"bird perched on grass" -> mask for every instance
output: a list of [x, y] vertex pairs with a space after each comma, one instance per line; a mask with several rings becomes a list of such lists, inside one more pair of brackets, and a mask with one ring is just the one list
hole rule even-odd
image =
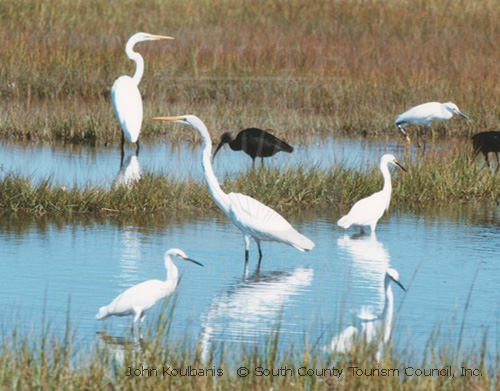
[[394, 123], [397, 125], [400, 131], [406, 139], [408, 144], [410, 143], [410, 139], [402, 128], [408, 125], [425, 125], [423, 136], [424, 140], [428, 129], [433, 121], [443, 121], [452, 118], [453, 114], [457, 114], [472, 122], [469, 118], [458, 109], [457, 105], [451, 102], [444, 103], [434, 102], [429, 102], [414, 107], [399, 115]]
[[255, 166], [255, 158], [260, 157], [263, 164], [263, 157], [270, 157], [281, 151], [290, 153], [294, 151], [293, 147], [266, 131], [256, 128], [248, 128], [239, 132], [236, 137], [227, 132], [223, 133], [220, 139], [220, 142], [214, 152], [213, 159], [215, 159], [216, 154], [224, 144], [228, 144], [233, 151], [243, 151], [252, 158], [252, 165]]
[[395, 165], [405, 171], [408, 171], [397, 162], [394, 156], [390, 154], [387, 154], [382, 156], [380, 163], [380, 169], [382, 172], [384, 180], [384, 185], [382, 190], [356, 202], [353, 206], [348, 214], [338, 220], [337, 224], [343, 228], [348, 228], [352, 225], [365, 226], [370, 226], [372, 234], [374, 232], [378, 221], [389, 207], [392, 189], [390, 173], [388, 167], [389, 163]]
[[174, 291], [178, 282], [178, 270], [173, 262], [172, 258], [177, 258], [185, 261], [189, 261], [201, 266], [202, 264], [190, 258], [181, 250], [173, 248], [167, 251], [164, 257], [165, 267], [167, 270], [167, 277], [165, 281], [155, 280], [149, 280], [136, 285], [126, 290], [118, 296], [108, 305], [101, 307], [95, 318], [99, 320], [112, 316], [125, 316], [134, 315], [133, 323], [136, 323], [140, 318], [141, 324], [145, 317], [145, 311], [152, 307], [158, 301], [171, 295]]
[[500, 132], [496, 131], [488, 131], [484, 132], [478, 133], [472, 136], [473, 146], [473, 160], [477, 156], [479, 152], [483, 153], [488, 167], [490, 167], [488, 156], [488, 152], [494, 152], [496, 156], [497, 162], [497, 170], [499, 169], [500, 165], [498, 154], [500, 151]]

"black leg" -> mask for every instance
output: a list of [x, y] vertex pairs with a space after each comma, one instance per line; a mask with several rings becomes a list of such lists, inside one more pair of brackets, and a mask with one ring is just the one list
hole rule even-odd
[[136, 143], [136, 156], [140, 155], [139, 154], [140, 147], [139, 140], [137, 140]]
[[124, 135], [122, 131], [121, 138], [121, 160], [120, 167], [122, 167], [124, 158]]

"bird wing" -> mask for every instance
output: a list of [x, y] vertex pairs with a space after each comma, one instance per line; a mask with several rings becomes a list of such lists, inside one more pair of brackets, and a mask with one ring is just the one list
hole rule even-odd
[[130, 76], [122, 76], [117, 79], [113, 85], [111, 92], [113, 107], [116, 115], [124, 134], [128, 141], [133, 142], [137, 141], [141, 129], [143, 116], [143, 108], [141, 95], [137, 86]]
[[284, 243], [303, 251], [309, 251], [314, 247], [314, 243], [303, 235], [296, 231], [286, 219], [272, 209], [258, 201], [248, 196], [238, 193], [229, 193], [230, 203], [229, 217], [233, 222], [237, 226], [245, 233], [259, 240], [276, 241]]
[[115, 298], [107, 307], [107, 311], [109, 315], [127, 315], [133, 313], [134, 309], [140, 309], [143, 311], [153, 306], [158, 300], [171, 294], [173, 290], [163, 282], [159, 280], [149, 280], [134, 286], [128, 289]]
[[389, 205], [382, 192], [377, 192], [368, 197], [360, 200], [354, 204], [349, 213], [340, 219], [337, 224], [344, 228], [348, 228], [352, 225], [370, 225], [371, 222], [380, 218]]
[[402, 114], [398, 116], [395, 122], [396, 124], [403, 123], [408, 123], [418, 125], [425, 125], [435, 120], [439, 119], [439, 115], [441, 112], [441, 104], [438, 102], [429, 102], [414, 107], [410, 109]]

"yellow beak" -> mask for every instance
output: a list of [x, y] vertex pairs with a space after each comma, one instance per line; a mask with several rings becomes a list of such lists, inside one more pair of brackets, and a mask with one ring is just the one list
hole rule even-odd
[[178, 116], [173, 116], [171, 117], [155, 117], [151, 118], [152, 120], [169, 121], [182, 121], [186, 120], [182, 117]]

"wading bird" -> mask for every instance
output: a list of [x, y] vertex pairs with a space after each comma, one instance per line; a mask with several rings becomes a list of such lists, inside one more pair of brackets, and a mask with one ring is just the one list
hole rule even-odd
[[295, 230], [290, 223], [275, 211], [249, 196], [237, 193], [226, 194], [221, 188], [213, 171], [211, 160], [212, 145], [210, 136], [204, 123], [197, 117], [193, 115], [174, 117], [157, 117], [152, 120], [170, 121], [190, 126], [199, 132], [204, 141], [204, 149], [202, 153], [202, 164], [208, 189], [213, 199], [217, 205], [227, 216], [243, 233], [245, 242], [245, 262], [247, 262], [250, 242], [250, 238], [254, 239], [257, 244], [259, 253], [259, 265], [262, 258], [260, 241], [274, 241], [286, 244], [302, 251], [309, 251], [314, 247], [314, 243], [309, 239]]
[[490, 167], [488, 156], [488, 152], [494, 152], [496, 156], [497, 162], [497, 170], [499, 169], [500, 165], [498, 154], [500, 151], [500, 132], [496, 131], [487, 131], [476, 134], [472, 136], [473, 146], [473, 159], [475, 159], [479, 152], [483, 153], [488, 167]]
[[410, 143], [410, 139], [402, 128], [408, 125], [425, 125], [423, 136], [424, 140], [429, 127], [433, 121], [443, 121], [452, 118], [453, 114], [457, 114], [463, 117], [470, 122], [471, 121], [466, 115], [459, 111], [457, 105], [451, 102], [444, 103], [434, 102], [429, 102], [414, 107], [403, 113], [398, 116], [395, 122], [399, 129], [406, 139], [408, 144]]
[[392, 189], [390, 173], [388, 167], [389, 163], [395, 165], [405, 171], [408, 171], [397, 162], [394, 156], [389, 154], [387, 154], [382, 156], [380, 163], [380, 169], [383, 175], [384, 181], [384, 185], [382, 190], [356, 202], [353, 206], [348, 214], [338, 220], [337, 224], [343, 228], [348, 228], [352, 225], [365, 226], [371, 226], [371, 232], [374, 232], [378, 221], [389, 207]]
[[227, 143], [233, 151], [243, 151], [252, 158], [252, 166], [255, 167], [255, 158], [260, 156], [263, 165], [263, 157], [270, 157], [281, 151], [290, 153], [293, 152], [293, 147], [266, 131], [256, 128], [248, 128], [239, 132], [235, 138], [231, 133], [226, 132], [222, 134], [219, 144], [215, 150], [213, 157], [215, 159], [216, 154], [223, 145]]
[[172, 256], [185, 261], [189, 261], [201, 266], [202, 264], [190, 258], [181, 250], [173, 248], [167, 251], [164, 257], [165, 267], [167, 271], [167, 278], [165, 281], [155, 280], [149, 280], [136, 285], [128, 289], [115, 298], [111, 303], [106, 306], [101, 307], [95, 318], [99, 320], [112, 316], [127, 316], [134, 315], [133, 323], [136, 323], [140, 318], [141, 324], [144, 319], [146, 310], [150, 308], [158, 301], [171, 295], [174, 291], [178, 282], [178, 270], [172, 260]]
[[395, 283], [405, 291], [407, 291], [399, 281], [399, 273], [394, 269], [388, 268], [385, 274], [384, 283], [385, 298], [384, 307], [382, 313], [378, 316], [365, 309], [357, 316], [357, 324], [347, 328], [341, 333], [334, 337], [328, 349], [338, 353], [347, 353], [353, 350], [357, 343], [376, 344], [376, 360], [380, 361], [383, 345], [389, 341], [391, 330], [394, 298], [391, 286], [391, 281]]
[[126, 45], [125, 51], [128, 58], [136, 62], [136, 70], [133, 77], [125, 75], [118, 78], [114, 83], [111, 90], [112, 102], [115, 113], [122, 129], [121, 146], [121, 155], [123, 161], [125, 136], [129, 142], [136, 143], [136, 154], [138, 154], [140, 148], [138, 139], [141, 129], [143, 117], [143, 110], [142, 99], [138, 87], [144, 72], [144, 60], [142, 56], [133, 50], [134, 45], [139, 42], [153, 40], [168, 40], [173, 39], [172, 37], [149, 34], [140, 32], [133, 35], [128, 41]]

